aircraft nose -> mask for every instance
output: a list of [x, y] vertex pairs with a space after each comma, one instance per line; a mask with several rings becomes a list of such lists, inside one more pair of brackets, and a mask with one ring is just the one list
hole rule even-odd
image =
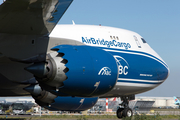
[[156, 66], [154, 70], [156, 71], [156, 75], [155, 75], [157, 79], [157, 81], [158, 79], [160, 83], [164, 82], [168, 77], [170, 72], [169, 68], [165, 62], [162, 63], [162, 61], [159, 65], [159, 63], [154, 66]]
[[170, 70], [168, 66], [167, 70], [167, 74], [168, 72], [166, 79], [167, 79], [170, 73]]
[[162, 80], [166, 80], [168, 77], [170, 73], [169, 67], [168, 66], [164, 66], [161, 71], [162, 73], [161, 72], [162, 76], [161, 74], [160, 77]]

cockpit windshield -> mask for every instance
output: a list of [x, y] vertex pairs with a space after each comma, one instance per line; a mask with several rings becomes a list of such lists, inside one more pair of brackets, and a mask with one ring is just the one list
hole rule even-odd
[[147, 43], [144, 38], [142, 38], [140, 39], [144, 42], [142, 43]]

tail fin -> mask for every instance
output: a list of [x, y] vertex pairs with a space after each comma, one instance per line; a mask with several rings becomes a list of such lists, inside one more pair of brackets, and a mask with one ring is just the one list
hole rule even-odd
[[115, 101], [116, 101], [116, 97], [112, 100]]
[[180, 105], [180, 102], [178, 98], [174, 96], [174, 99], [175, 103], [173, 104]]

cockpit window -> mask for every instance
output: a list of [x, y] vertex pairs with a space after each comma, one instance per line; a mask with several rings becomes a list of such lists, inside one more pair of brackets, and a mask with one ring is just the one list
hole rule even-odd
[[142, 43], [147, 43], [144, 38], [142, 38], [140, 39], [144, 42]]

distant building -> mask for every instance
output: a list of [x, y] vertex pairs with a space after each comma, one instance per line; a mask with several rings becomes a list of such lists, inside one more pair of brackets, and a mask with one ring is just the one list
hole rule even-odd
[[[175, 105], [174, 102], [174, 98], [172, 97], [136, 97], [136, 99], [129, 102], [129, 106], [132, 110], [143, 111], [148, 111], [152, 108], [179, 108], [179, 106]], [[109, 98], [108, 105], [108, 109], [111, 111], [116, 111], [118, 107], [121, 102], [121, 100], [119, 98], [114, 101], [114, 98]], [[94, 111], [106, 111], [106, 100], [104, 99], [99, 99], [97, 103], [93, 108]]]
[[139, 101], [155, 101], [153, 105], [153, 107], [158, 108], [176, 108], [180, 107], [176, 105], [174, 103], [174, 98], [172, 97], [136, 97], [136, 100]]
[[8, 102], [18, 102], [18, 101], [26, 103], [26, 102], [30, 102], [35, 103], [35, 100], [31, 97], [0, 97], [0, 101], [3, 101], [7, 103]]

